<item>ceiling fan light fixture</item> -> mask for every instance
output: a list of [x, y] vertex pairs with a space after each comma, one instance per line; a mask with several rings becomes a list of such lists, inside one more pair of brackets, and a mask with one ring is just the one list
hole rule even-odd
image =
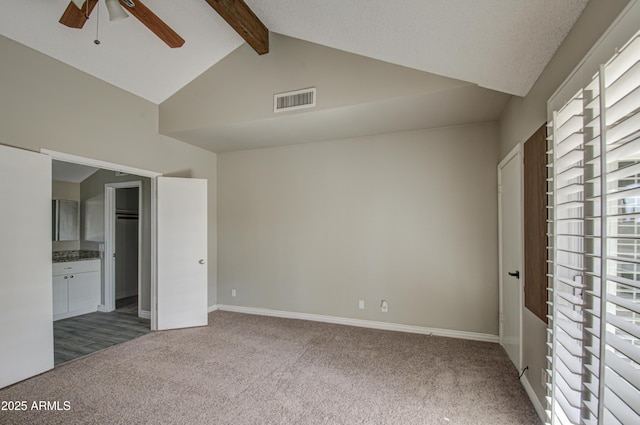
[[128, 18], [129, 14], [128, 16], [124, 9], [117, 0], [104, 0], [108, 11], [110, 21], [116, 21]]

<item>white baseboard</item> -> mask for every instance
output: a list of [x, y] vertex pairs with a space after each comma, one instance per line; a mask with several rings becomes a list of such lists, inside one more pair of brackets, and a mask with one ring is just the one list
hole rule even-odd
[[87, 307], [55, 315], [53, 315], [53, 321], [55, 321], [73, 317], [86, 314], [91, 313], [98, 311], [98, 306], [94, 307]]
[[259, 308], [217, 304], [209, 307], [208, 312], [218, 310], [284, 318], [297, 319], [321, 322], [368, 328], [412, 333], [447, 337], [480, 341], [498, 343], [499, 339], [497, 335], [426, 327], [358, 319], [303, 313], [274, 310]]
[[145, 319], [151, 319], [151, 312], [149, 311], [143, 310], [139, 310], [138, 315], [138, 317]]
[[546, 421], [546, 415], [545, 410], [543, 406], [525, 375], [522, 375], [521, 382], [535, 409], [542, 422], [545, 423]]
[[102, 312], [108, 312], [108, 311], [105, 305], [103, 304], [99, 305], [98, 304], [97, 311]]

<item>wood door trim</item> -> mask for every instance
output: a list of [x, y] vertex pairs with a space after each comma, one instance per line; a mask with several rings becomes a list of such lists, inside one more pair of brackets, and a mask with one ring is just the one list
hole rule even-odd
[[547, 246], [547, 155], [547, 128], [545, 122], [524, 144], [524, 238], [524, 268], [526, 278], [524, 284], [525, 307], [546, 323], [548, 322], [547, 315], [547, 302], [548, 298], [547, 287], [547, 259], [548, 255]]

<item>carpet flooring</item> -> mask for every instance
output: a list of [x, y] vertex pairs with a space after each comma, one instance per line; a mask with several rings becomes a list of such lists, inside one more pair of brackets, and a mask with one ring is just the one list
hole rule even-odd
[[[217, 311], [209, 315], [209, 325], [205, 327], [152, 333], [63, 365], [51, 371], [1, 390], [0, 400], [27, 401], [27, 411], [0, 411], [0, 424], [386, 424], [485, 424], [489, 425], [541, 424], [517, 377], [517, 372], [502, 348], [497, 344], [294, 320]], [[42, 410], [32, 409], [34, 401], [48, 401], [56, 409]]]

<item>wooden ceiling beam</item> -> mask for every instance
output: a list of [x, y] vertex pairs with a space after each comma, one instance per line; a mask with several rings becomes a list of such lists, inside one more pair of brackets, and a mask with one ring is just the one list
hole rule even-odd
[[269, 32], [266, 27], [246, 4], [243, 0], [205, 0], [259, 55], [265, 54], [269, 52]]
[[161, 19], [148, 8], [138, 0], [134, 0], [135, 7], [131, 8], [123, 1], [119, 0], [120, 3], [126, 11], [134, 16], [150, 30], [170, 47], [175, 48], [181, 47], [184, 44], [185, 40], [181, 37]]
[[[62, 24], [71, 28], [75, 28], [79, 29], [82, 28], [87, 20], [87, 16], [89, 16], [93, 10], [97, 3], [97, 0], [88, 0], [84, 2], [82, 9], [79, 9], [71, 0], [69, 3], [59, 22]], [[87, 1], [88, 1], [88, 14], [87, 11]]]

